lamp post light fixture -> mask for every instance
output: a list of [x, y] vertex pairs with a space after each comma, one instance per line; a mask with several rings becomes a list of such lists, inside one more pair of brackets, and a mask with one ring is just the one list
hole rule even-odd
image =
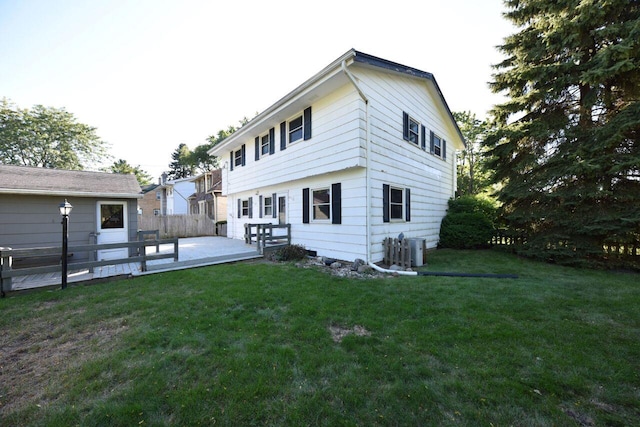
[[62, 289], [66, 289], [67, 285], [68, 265], [67, 266], [68, 252], [68, 227], [69, 215], [72, 209], [72, 205], [65, 199], [65, 201], [59, 205], [60, 214], [62, 217], [62, 246]]

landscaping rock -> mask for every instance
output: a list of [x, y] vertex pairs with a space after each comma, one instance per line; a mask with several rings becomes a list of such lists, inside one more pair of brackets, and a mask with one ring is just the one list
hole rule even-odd
[[335, 270], [338, 269], [342, 268], [342, 263], [338, 262], [334, 262], [330, 264], [330, 267]]
[[361, 259], [355, 259], [355, 260], [352, 265], [351, 268], [352, 271], [358, 271], [358, 270], [361, 266], [365, 265], [365, 261]]

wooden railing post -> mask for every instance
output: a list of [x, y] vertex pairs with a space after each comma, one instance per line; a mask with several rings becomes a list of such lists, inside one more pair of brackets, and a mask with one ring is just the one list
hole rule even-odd
[[174, 244], [174, 261], [176, 261], [177, 262], [179, 258], [179, 243], [178, 238], [176, 238]]
[[5, 251], [10, 251], [12, 248], [6, 248], [0, 247], [0, 293], [1, 297], [5, 297], [5, 289], [9, 292], [12, 288], [12, 277], [3, 277], [3, 272], [11, 271], [12, 265], [12, 257]]
[[139, 246], [139, 250], [141, 253], [142, 258], [141, 263], [141, 268], [142, 272], [146, 272], [147, 270], [146, 248], [146, 247], [144, 244], [140, 247]]

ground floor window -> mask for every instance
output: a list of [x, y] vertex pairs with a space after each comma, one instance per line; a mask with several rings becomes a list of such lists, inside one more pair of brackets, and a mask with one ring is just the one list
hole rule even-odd
[[397, 186], [392, 186], [388, 184], [383, 184], [383, 222], [400, 221], [410, 221], [410, 189]]
[[328, 188], [312, 190], [312, 204], [313, 220], [330, 220], [331, 206], [330, 192]]

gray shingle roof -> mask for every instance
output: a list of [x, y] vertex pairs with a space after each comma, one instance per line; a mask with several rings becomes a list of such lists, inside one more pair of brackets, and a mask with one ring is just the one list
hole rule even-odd
[[75, 171], [22, 166], [4, 165], [0, 164], [0, 193], [11, 194], [36, 194], [87, 197], [100, 197], [137, 198], [141, 197], [141, 189], [134, 175], [130, 174], [117, 174], [101, 172]]

